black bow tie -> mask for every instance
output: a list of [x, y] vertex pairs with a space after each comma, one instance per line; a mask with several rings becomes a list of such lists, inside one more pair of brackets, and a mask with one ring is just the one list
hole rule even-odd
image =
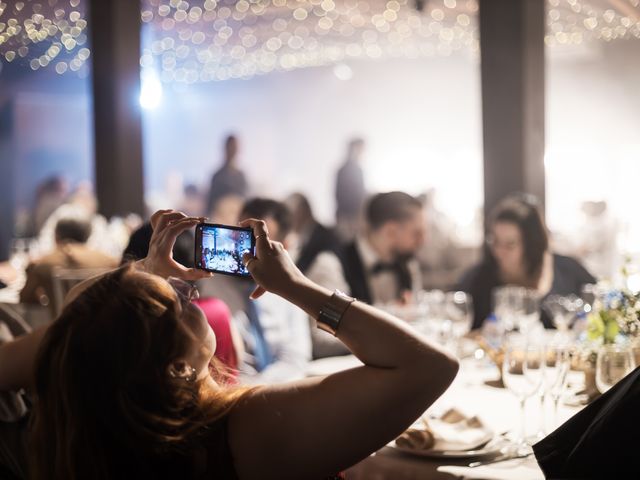
[[374, 274], [378, 274], [386, 271], [397, 272], [401, 266], [396, 262], [384, 262], [380, 261], [373, 264], [370, 271]]
[[398, 293], [398, 298], [405, 291], [412, 290], [412, 279], [406, 261], [399, 259], [393, 262], [376, 262], [371, 269], [371, 273], [374, 275], [387, 271], [393, 273], [397, 279]]

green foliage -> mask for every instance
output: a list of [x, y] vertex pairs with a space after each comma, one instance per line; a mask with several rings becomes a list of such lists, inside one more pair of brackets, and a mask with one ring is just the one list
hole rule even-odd
[[601, 339], [604, 344], [611, 344], [615, 342], [615, 339], [620, 332], [620, 327], [618, 323], [617, 316], [611, 312], [602, 310], [604, 311], [595, 312], [588, 316], [587, 333], [588, 339], [594, 341]]

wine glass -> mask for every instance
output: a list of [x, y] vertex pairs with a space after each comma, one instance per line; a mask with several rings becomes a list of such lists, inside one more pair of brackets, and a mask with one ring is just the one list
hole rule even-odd
[[505, 286], [494, 289], [494, 309], [496, 314], [507, 331], [518, 329], [523, 334], [527, 337], [539, 321], [539, 302], [540, 298], [538, 292], [523, 287], [515, 286]]
[[528, 344], [524, 336], [511, 334], [506, 343], [504, 350], [504, 358], [502, 368], [503, 383], [515, 395], [519, 402], [521, 419], [519, 432], [517, 434], [516, 441], [519, 451], [528, 451], [529, 447], [525, 438], [526, 421], [525, 414], [525, 405], [527, 398], [531, 397], [539, 390], [542, 383], [544, 369], [543, 354], [541, 347], [533, 344]]
[[452, 333], [452, 321], [448, 318], [445, 307], [446, 303], [446, 294], [441, 290], [435, 289], [424, 292], [424, 299], [426, 306], [426, 315], [432, 331], [440, 344], [447, 345], [451, 339]]
[[444, 312], [446, 317], [451, 323], [451, 336], [454, 343], [453, 347], [460, 353], [460, 346], [461, 338], [470, 330], [472, 318], [472, 309], [471, 296], [461, 291], [459, 291], [445, 293]]
[[600, 393], [605, 393], [635, 368], [635, 362], [631, 348], [625, 345], [614, 345], [605, 345], [601, 346], [597, 353], [596, 372], [596, 385]]
[[539, 325], [540, 315], [540, 296], [538, 292], [532, 289], [520, 288], [517, 291], [520, 309], [517, 313], [517, 319], [516, 323], [519, 331], [524, 335], [528, 337], [535, 327]]
[[517, 313], [520, 309], [517, 292], [519, 287], [507, 286], [495, 288], [493, 292], [494, 311], [499, 321], [506, 332], [513, 331], [516, 327], [516, 318]]
[[558, 332], [558, 340], [565, 341], [569, 341], [569, 331], [578, 313], [584, 310], [584, 301], [580, 298], [574, 295], [563, 296], [561, 295], [551, 295], [544, 300], [543, 307], [549, 313]]
[[567, 386], [571, 359], [569, 347], [561, 344], [550, 344], [545, 349], [544, 360], [545, 364], [543, 388], [543, 400], [545, 395], [549, 396], [553, 403], [553, 425], [558, 425], [558, 413], [559, 401]]

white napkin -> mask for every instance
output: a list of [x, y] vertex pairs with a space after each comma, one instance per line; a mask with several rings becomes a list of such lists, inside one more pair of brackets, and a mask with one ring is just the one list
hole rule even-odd
[[544, 480], [544, 475], [537, 464], [536, 459], [532, 456], [524, 459], [514, 459], [501, 462], [473, 468], [458, 466], [441, 466], [436, 469], [440, 472], [451, 474], [464, 479], [473, 480]]
[[443, 451], [465, 451], [474, 449], [488, 442], [493, 436], [493, 431], [489, 428], [476, 416], [468, 417], [453, 407], [448, 410], [438, 418], [420, 419], [409, 429], [402, 434], [396, 441], [397, 446], [404, 449]]
[[463, 419], [454, 423], [450, 423], [441, 419], [430, 419], [430, 425], [436, 437], [436, 444], [433, 449], [452, 451], [462, 451], [472, 449], [488, 441], [492, 436], [492, 432], [476, 417], [472, 417]]

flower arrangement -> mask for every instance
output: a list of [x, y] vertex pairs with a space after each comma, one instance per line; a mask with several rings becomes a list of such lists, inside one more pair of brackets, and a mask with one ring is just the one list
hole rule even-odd
[[589, 340], [596, 341], [600, 340], [604, 344], [614, 344], [619, 334], [629, 338], [636, 338], [640, 333], [640, 293], [635, 293], [627, 289], [606, 291], [594, 304], [593, 309], [587, 320], [587, 336]]

